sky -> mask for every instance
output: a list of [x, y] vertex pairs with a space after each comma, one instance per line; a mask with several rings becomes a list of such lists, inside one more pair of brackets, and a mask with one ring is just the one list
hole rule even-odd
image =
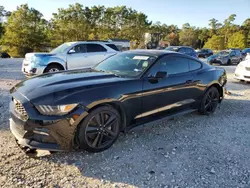
[[136, 10], [144, 13], [148, 16], [148, 20], [155, 22], [159, 21], [168, 25], [174, 24], [181, 28], [184, 23], [190, 23], [190, 25], [198, 27], [208, 27], [209, 19], [214, 18], [222, 22], [231, 14], [235, 14], [237, 15], [235, 23], [240, 25], [248, 18], [250, 18], [250, 0], [149, 0], [83, 0], [0, 0], [0, 5], [4, 6], [6, 10], [13, 11], [19, 5], [27, 3], [29, 6], [34, 8], [38, 10], [43, 14], [46, 19], [50, 19], [52, 17], [52, 13], [57, 12], [57, 8], [67, 8], [69, 4], [73, 4], [77, 2], [85, 6], [103, 5], [109, 7], [125, 5], [132, 8]]

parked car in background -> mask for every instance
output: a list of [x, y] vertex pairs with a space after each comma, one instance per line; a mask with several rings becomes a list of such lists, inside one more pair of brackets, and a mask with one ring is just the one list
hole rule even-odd
[[24, 74], [29, 75], [27, 76], [34, 75], [38, 75], [44, 73], [51, 72], [55, 72], [63, 70], [77, 69], [82, 68], [91, 67], [95, 65], [105, 59], [109, 57], [118, 53], [119, 51], [117, 47], [113, 44], [108, 42], [94, 41], [81, 41], [79, 42], [71, 42], [65, 43], [56, 48], [49, 53], [27, 53], [23, 62], [22, 70]]
[[242, 57], [240, 53], [234, 50], [225, 50], [223, 51], [222, 51], [216, 54], [209, 57], [208, 58], [207, 60], [208, 64], [215, 64], [226, 65], [237, 64], [241, 62], [242, 61]]
[[198, 57], [202, 58], [206, 58], [212, 55], [213, 55], [213, 51], [210, 49], [202, 49], [197, 52]]
[[10, 58], [10, 55], [6, 52], [0, 52], [0, 58]]
[[245, 81], [250, 82], [250, 59], [246, 60], [245, 60], [238, 64], [235, 71], [234, 78], [241, 81]]
[[247, 53], [247, 54], [244, 59], [246, 60], [250, 59], [250, 53]]
[[197, 111], [204, 115], [208, 115], [214, 113], [219, 103], [223, 100], [224, 92], [224, 87], [227, 81], [226, 72], [223, 68], [219, 68], [211, 66], [197, 59], [178, 53], [162, 50], [134, 50], [120, 53], [105, 60], [93, 68], [45, 74], [28, 79], [16, 85], [11, 91], [12, 99], [10, 103], [10, 111], [11, 115], [10, 124], [10, 130], [16, 138], [18, 143], [28, 149], [42, 149], [54, 151], [63, 150], [73, 150], [82, 149], [92, 152], [99, 152], [111, 147], [118, 137], [121, 131], [127, 131], [137, 125], [166, 116], [171, 117], [192, 112]]
[[234, 51], [239, 55], [241, 56], [241, 62], [243, 59], [242, 50], [239, 48], [230, 48], [227, 50], [231, 50]]
[[197, 58], [198, 56], [197, 57], [197, 53], [193, 48], [186, 46], [170, 46], [164, 49], [166, 50], [173, 51], [181, 53], [187, 55]]
[[246, 59], [247, 54], [249, 57], [250, 55], [250, 48], [244, 48], [246, 49], [242, 50], [242, 58], [243, 60]]

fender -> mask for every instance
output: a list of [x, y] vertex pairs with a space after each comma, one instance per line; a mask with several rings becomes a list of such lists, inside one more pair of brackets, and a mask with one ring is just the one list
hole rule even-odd
[[65, 62], [62, 58], [55, 56], [46, 56], [45, 58], [44, 56], [42, 63], [41, 61], [41, 65], [46, 66], [47, 66], [52, 63], [57, 63], [63, 66], [65, 70], [67, 70], [67, 66], [66, 61]]

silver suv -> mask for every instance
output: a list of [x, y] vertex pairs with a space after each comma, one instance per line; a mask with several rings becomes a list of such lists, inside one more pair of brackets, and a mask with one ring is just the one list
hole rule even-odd
[[53, 72], [65, 70], [84, 68], [88, 68], [93, 66], [105, 59], [120, 52], [114, 44], [107, 42], [95, 42], [81, 41], [79, 42], [71, 42], [65, 43], [59, 46], [53, 50], [49, 53], [27, 53], [23, 62], [22, 71], [26, 76], [36, 75], [48, 72]]

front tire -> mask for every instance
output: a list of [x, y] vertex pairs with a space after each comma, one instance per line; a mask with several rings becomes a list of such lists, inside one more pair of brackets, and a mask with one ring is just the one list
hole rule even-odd
[[227, 65], [231, 65], [232, 63], [230, 59], [227, 61]]
[[50, 73], [57, 72], [63, 70], [64, 70], [61, 66], [54, 64], [50, 65], [48, 65], [44, 71], [44, 73]]
[[208, 89], [203, 98], [201, 102], [200, 108], [199, 111], [202, 115], [209, 115], [214, 113], [218, 105], [219, 101], [219, 97], [220, 97], [218, 89], [216, 87], [212, 87]]
[[117, 139], [119, 135], [120, 131], [121, 119], [120, 115], [117, 110], [110, 106], [103, 106], [97, 108], [90, 112], [88, 116], [81, 122], [78, 128], [75, 137], [76, 135], [76, 141], [79, 148], [91, 152], [100, 152], [107, 149], [113, 145], [113, 144]]

